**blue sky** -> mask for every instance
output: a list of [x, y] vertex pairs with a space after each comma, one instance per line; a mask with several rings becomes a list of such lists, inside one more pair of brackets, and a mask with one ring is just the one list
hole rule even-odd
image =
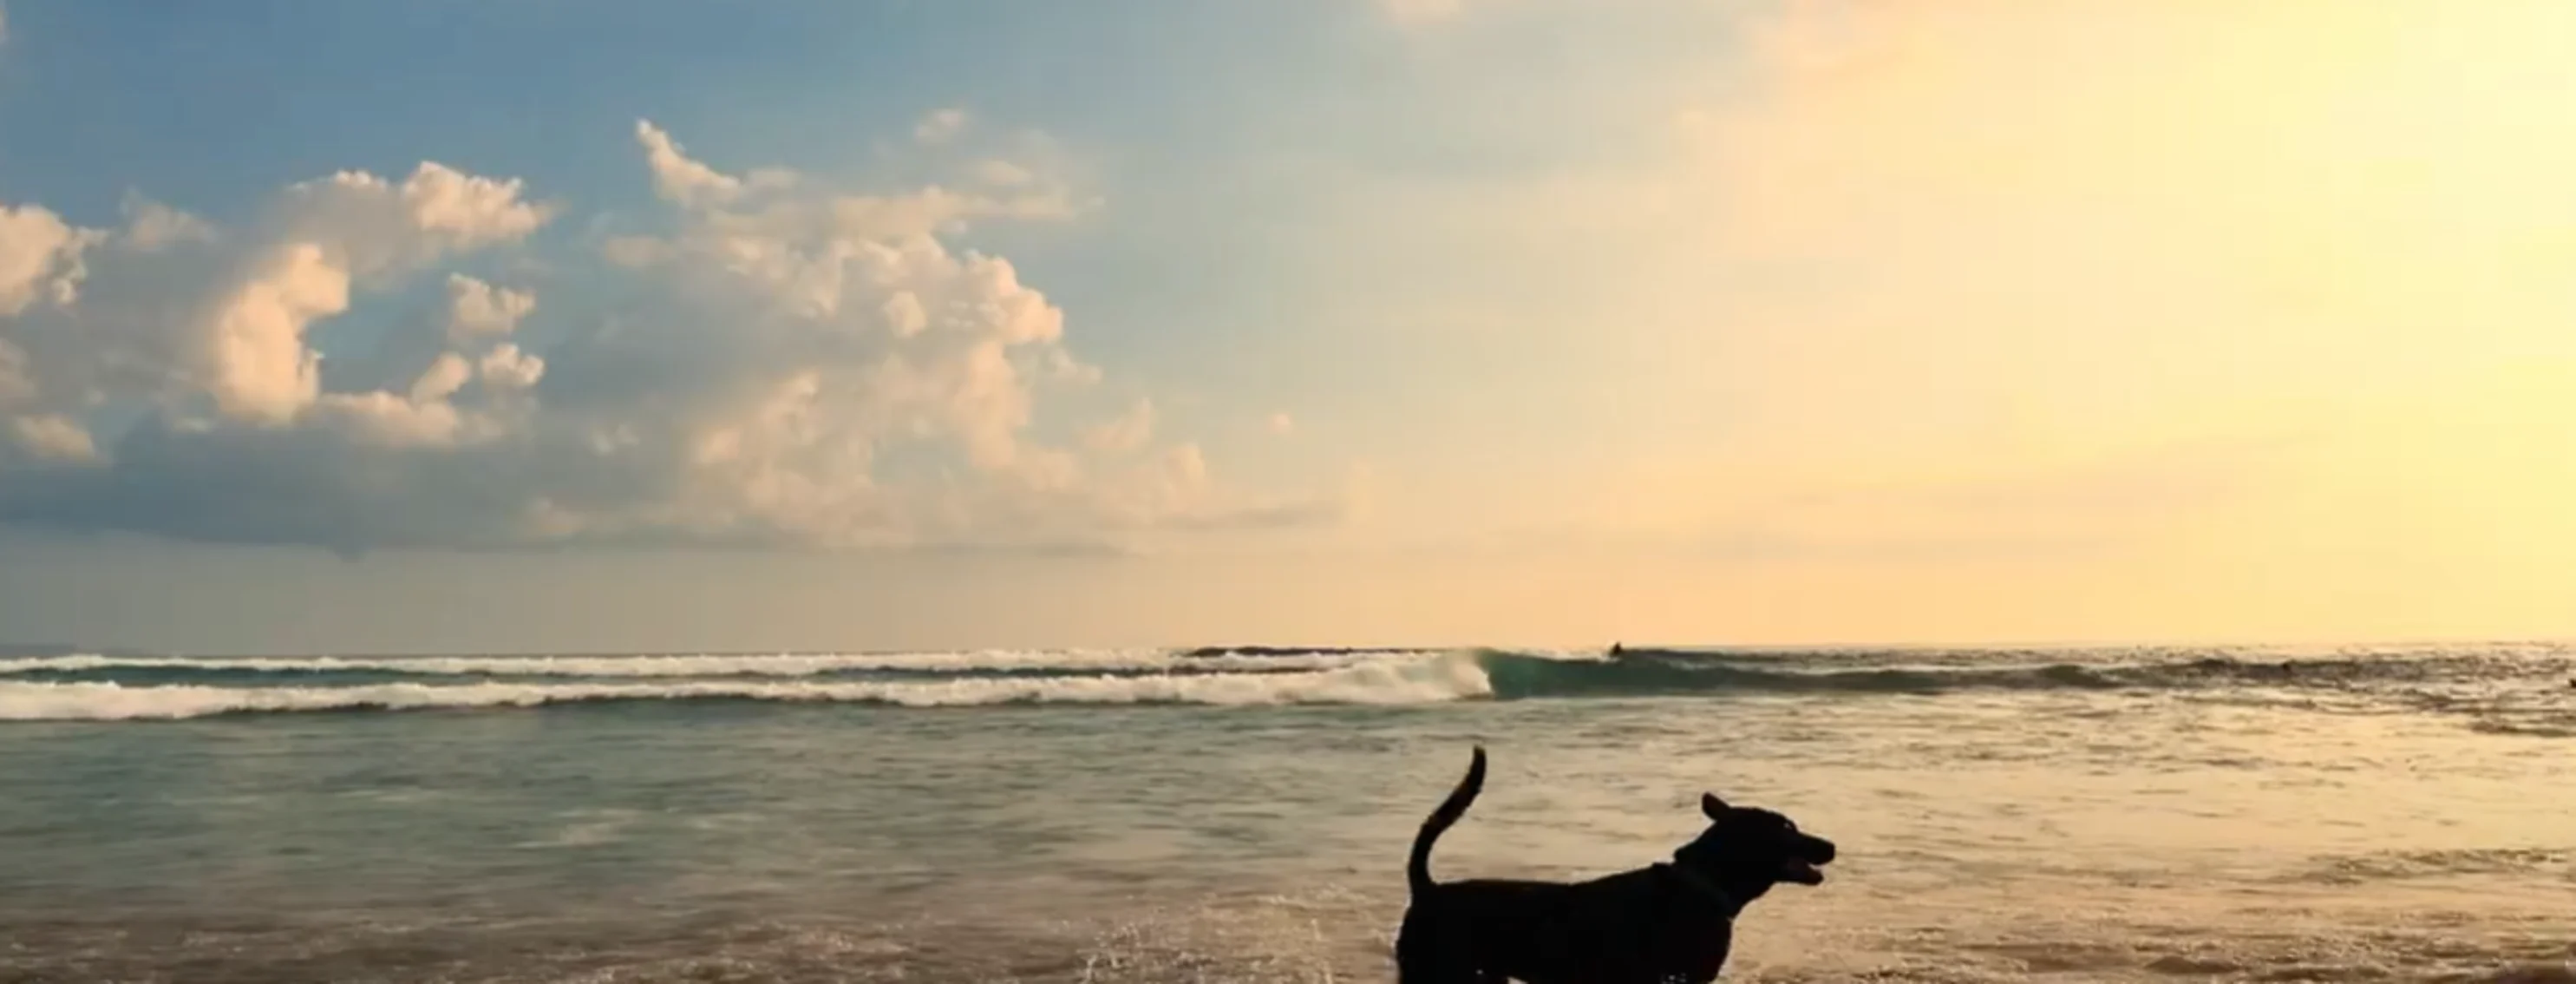
[[[1336, 641], [1798, 640], [2523, 634], [2564, 629], [2531, 576], [2576, 553], [2538, 488], [2501, 503], [2480, 476], [2558, 474], [2556, 451], [2498, 435], [2554, 405], [2553, 304], [2521, 225], [2559, 200], [2524, 127], [2567, 73], [2511, 40], [2548, 31], [2549, 8], [2230, 19], [2223, 4], [1961, 4], [1937, 13], [1874, 3], [1496, 0], [624, 3], [10, 0], [0, 24], [0, 638], [200, 649], [736, 648], [1189, 643], [1213, 637]], [[2354, 558], [2403, 558], [2457, 592], [2404, 617], [2348, 601], [2431, 590]], [[2493, 77], [2463, 81], [2430, 68], [2468, 45]], [[2500, 540], [2479, 532], [2498, 510], [2544, 532]], [[2217, 589], [2208, 569], [2296, 571]], [[2399, 122], [2340, 129], [2351, 110]]]

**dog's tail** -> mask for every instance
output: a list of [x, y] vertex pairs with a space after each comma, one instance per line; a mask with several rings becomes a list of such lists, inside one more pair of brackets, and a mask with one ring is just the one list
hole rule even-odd
[[1460, 819], [1480, 792], [1486, 774], [1486, 754], [1480, 745], [1473, 749], [1471, 764], [1464, 777], [1451, 793], [1429, 816], [1421, 827], [1413, 844], [1408, 864], [1407, 872], [1411, 893], [1418, 895], [1436, 886], [1429, 868], [1430, 855], [1435, 842], [1447, 829]]

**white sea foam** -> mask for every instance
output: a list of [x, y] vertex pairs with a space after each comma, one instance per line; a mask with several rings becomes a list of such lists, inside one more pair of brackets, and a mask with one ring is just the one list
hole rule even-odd
[[390, 672], [429, 675], [470, 675], [671, 678], [739, 676], [796, 677], [867, 671], [962, 672], [1059, 670], [1069, 672], [1188, 670], [1211, 672], [1250, 672], [1334, 669], [1387, 658], [1421, 654], [1354, 652], [1195, 656], [1163, 650], [1033, 651], [987, 650], [946, 652], [836, 654], [748, 654], [593, 656], [506, 655], [413, 657], [128, 657], [85, 654], [0, 659], [0, 675], [133, 669], [182, 669], [290, 673], [337, 672]]
[[1056, 676], [869, 682], [677, 680], [658, 682], [392, 684], [340, 687], [218, 687], [187, 685], [127, 686], [111, 682], [0, 682], [0, 720], [93, 720], [174, 719], [233, 713], [379, 709], [451, 709], [534, 706], [553, 703], [706, 699], [882, 704], [912, 707], [967, 706], [1014, 703], [1259, 705], [1264, 704], [1423, 704], [1490, 696], [1492, 687], [1474, 653], [1459, 653], [1371, 661], [1328, 669], [1295, 672], [1128, 676]]

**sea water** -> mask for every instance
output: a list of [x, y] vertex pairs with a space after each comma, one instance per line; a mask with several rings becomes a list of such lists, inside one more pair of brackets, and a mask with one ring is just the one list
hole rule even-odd
[[353, 658], [155, 658], [71, 654], [0, 659], [0, 981], [341, 982], [388, 981], [1386, 981], [1409, 840], [1482, 742], [1493, 760], [1484, 796], [1438, 846], [1437, 875], [1579, 878], [1659, 861], [1698, 831], [1700, 791], [1779, 810], [1843, 848], [1822, 887], [1782, 886], [1743, 915], [1728, 978], [1755, 981], [2576, 981], [2576, 650], [2547, 646], [1790, 652], [1211, 651]]

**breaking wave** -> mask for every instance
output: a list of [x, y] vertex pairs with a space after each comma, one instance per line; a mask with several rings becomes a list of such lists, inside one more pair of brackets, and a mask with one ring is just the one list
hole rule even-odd
[[1000, 675], [1067, 672], [1146, 673], [1177, 671], [1281, 672], [1338, 668], [1363, 661], [1370, 653], [1323, 651], [1272, 656], [1180, 653], [1159, 650], [1005, 651], [829, 654], [602, 655], [579, 656], [535, 655], [372, 657], [133, 657], [88, 654], [0, 659], [0, 677], [129, 679], [135, 676], [202, 679], [316, 676], [553, 678], [607, 678], [824, 677], [844, 675]]
[[[2265, 653], [2119, 650], [1965, 654], [1893, 650], [1776, 652], [1641, 650], [1610, 658], [1597, 653], [1483, 650], [1239, 648], [1224, 649], [749, 655], [332, 657], [179, 657], [74, 655], [0, 658], [0, 720], [165, 719], [262, 712], [489, 708], [656, 701], [752, 701], [930, 707], [1026, 704], [1399, 705], [1462, 701], [1742, 695], [1936, 696], [1961, 692], [2130, 691], [2257, 695], [2315, 706], [2396, 700], [2414, 709], [2469, 713], [2483, 732], [2562, 737], [2569, 661], [2562, 651], [2440, 653], [2360, 652], [2280, 658]], [[2525, 714], [2497, 714], [2506, 699]]]
[[1420, 704], [1484, 696], [1491, 692], [1472, 659], [1423, 658], [1299, 672], [960, 678], [929, 681], [695, 680], [548, 682], [377, 683], [342, 686], [235, 687], [179, 684], [127, 686], [117, 682], [0, 682], [0, 720], [100, 720], [169, 719], [265, 712], [462, 709], [658, 701], [754, 701], [936, 707], [1055, 703], [1255, 705], [1304, 704]]

